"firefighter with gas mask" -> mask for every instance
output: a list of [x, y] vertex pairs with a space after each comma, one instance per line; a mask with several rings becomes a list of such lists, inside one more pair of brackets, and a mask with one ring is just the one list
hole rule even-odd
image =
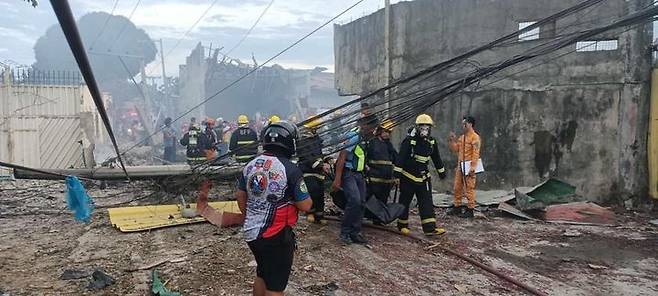
[[193, 165], [202, 163], [207, 160], [206, 154], [205, 150], [209, 149], [209, 141], [205, 134], [201, 130], [197, 125], [191, 125], [188, 130], [180, 140], [180, 144], [187, 147], [186, 153], [187, 159], [188, 164]]
[[397, 225], [400, 232], [405, 235], [410, 233], [408, 215], [409, 217], [409, 207], [414, 195], [416, 196], [418, 204], [423, 233], [428, 236], [445, 234], [445, 229], [436, 226], [436, 220], [432, 201], [430, 173], [428, 163], [432, 161], [435, 169], [441, 179], [446, 178], [446, 171], [438, 150], [437, 141], [431, 135], [431, 129], [434, 125], [432, 118], [426, 114], [421, 114], [416, 118], [415, 126], [401, 144], [399, 152], [399, 156], [394, 169], [396, 176], [400, 178], [400, 202], [404, 205], [405, 209], [404, 213], [399, 217]]

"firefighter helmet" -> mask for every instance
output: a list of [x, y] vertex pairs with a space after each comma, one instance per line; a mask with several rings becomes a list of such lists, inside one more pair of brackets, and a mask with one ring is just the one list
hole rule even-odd
[[388, 119], [386, 119], [379, 125], [379, 129], [382, 130], [390, 131], [394, 129], [395, 124], [392, 120]]
[[417, 125], [427, 125], [434, 126], [434, 123], [432, 119], [429, 115], [425, 114], [421, 114], [417, 116], [415, 123]]
[[304, 125], [304, 127], [311, 129], [315, 128], [321, 124], [321, 123], [320, 119], [316, 116], [311, 116]]
[[276, 115], [273, 115], [269, 118], [268, 123], [269, 124], [275, 123], [281, 121], [280, 117]]
[[239, 115], [238, 120], [238, 124], [248, 124], [249, 122], [249, 120], [247, 116], [245, 115]]

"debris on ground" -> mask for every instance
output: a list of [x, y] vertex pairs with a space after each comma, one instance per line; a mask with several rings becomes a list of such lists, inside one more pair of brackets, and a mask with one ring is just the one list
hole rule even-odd
[[649, 223], [654, 225], [658, 226], [658, 219], [653, 219], [655, 220], [650, 220]]
[[466, 285], [460, 284], [455, 284], [454, 286], [456, 290], [462, 293], [468, 293], [468, 289]]
[[[493, 208], [486, 213], [489, 219], [465, 219], [446, 215], [446, 209], [436, 209], [437, 220], [448, 232], [448, 236], [437, 237], [433, 243], [420, 244], [405, 237], [366, 228], [364, 233], [370, 241], [371, 249], [354, 246], [343, 247], [338, 240], [339, 224], [332, 222], [326, 225], [307, 224], [302, 218], [295, 229], [298, 244], [287, 294], [303, 296], [326, 295], [526, 295], [522, 291], [452, 255], [438, 251], [438, 246], [454, 248], [550, 295], [653, 295], [658, 289], [658, 258], [654, 248], [658, 242], [658, 230], [647, 222], [655, 218], [639, 212], [628, 213], [620, 209], [616, 216], [623, 231], [608, 226], [535, 223], [497, 217]], [[157, 268], [162, 283], [170, 289], [185, 295], [245, 295], [250, 293], [255, 274], [254, 259], [238, 228], [218, 228], [208, 223], [189, 224], [149, 231], [121, 233], [111, 226], [108, 211], [94, 211], [90, 225], [76, 223], [66, 208], [62, 182], [37, 182], [21, 180], [14, 183], [0, 183], [0, 262], [0, 290], [11, 295], [148, 295], [152, 293], [152, 269]], [[122, 183], [110, 183], [107, 188], [89, 187], [88, 192], [100, 206], [128, 202], [137, 205], [177, 203], [176, 194], [168, 197], [150, 192], [146, 183], [133, 190]], [[94, 268], [86, 266], [102, 267], [111, 273], [114, 283], [99, 291], [88, 291], [86, 287], [91, 275], [77, 280], [58, 280], [66, 269], [92, 272]], [[410, 217], [412, 233], [422, 234], [420, 220], [416, 211]], [[454, 284], [464, 285], [469, 291], [461, 294]], [[608, 267], [595, 270], [587, 264]], [[140, 199], [144, 194], [153, 194], [148, 199]], [[336, 208], [328, 201], [328, 209]], [[29, 192], [25, 188], [39, 188]], [[42, 214], [46, 211], [60, 214]], [[395, 230], [395, 224], [386, 226]]]
[[571, 229], [567, 229], [563, 234], [563, 236], [568, 237], [578, 237], [582, 235], [582, 233], [580, 231]]
[[105, 288], [114, 284], [115, 280], [101, 269], [96, 269], [92, 274], [92, 279], [91, 279], [87, 288], [91, 290], [100, 290]]
[[[123, 232], [129, 232], [142, 231], [166, 227], [203, 222], [207, 220], [203, 217], [186, 218], [182, 216], [182, 206], [179, 204], [171, 205], [152, 205], [112, 208], [108, 209], [111, 224]], [[232, 213], [239, 215], [240, 211], [236, 201], [220, 201], [218, 202], [211, 202], [207, 204], [214, 209], [226, 213]], [[197, 204], [193, 203], [188, 205], [193, 209], [197, 209]]]
[[178, 263], [186, 261], [187, 259], [186, 257], [182, 257], [180, 258], [170, 258], [162, 259], [140, 266], [133, 268], [127, 269], [125, 270], [131, 272], [143, 270], [148, 270], [156, 267], [166, 263]]
[[547, 180], [532, 188], [529, 192], [525, 193], [515, 188], [514, 194], [515, 192], [516, 207], [521, 210], [525, 211], [530, 210], [540, 210], [545, 208], [550, 205], [571, 202], [574, 198], [576, 187], [565, 182], [552, 178]]
[[[506, 202], [515, 198], [513, 191], [499, 190], [476, 190], [476, 203], [481, 206], [486, 206], [486, 207], [500, 204], [501, 203]], [[450, 192], [442, 193], [432, 192], [433, 205], [436, 207], [443, 208], [448, 208], [454, 206], [454, 195]]]
[[331, 283], [323, 284], [318, 284], [306, 286], [301, 289], [311, 295], [328, 295], [326, 296], [334, 295], [335, 293], [339, 288], [339, 286], [334, 282], [329, 282]]
[[85, 278], [89, 276], [90, 274], [89, 272], [81, 270], [72, 269], [68, 269], [63, 272], [59, 278], [59, 279], [64, 280], [68, 280]]
[[608, 209], [593, 203], [587, 202], [578, 202], [565, 204], [548, 206], [544, 215], [544, 219], [549, 222], [558, 223], [565, 223], [589, 225], [613, 225], [617, 224], [614, 212]]
[[511, 205], [505, 202], [498, 204], [498, 209], [502, 211], [515, 216], [521, 218], [528, 220], [537, 220]]
[[595, 270], [600, 270], [607, 269], [609, 268], [605, 266], [592, 264], [588, 264], [588, 267]]
[[160, 279], [158, 275], [157, 269], [153, 269], [152, 274], [152, 286], [151, 291], [153, 295], [160, 296], [181, 296], [181, 294], [177, 292], [173, 292], [166, 288], [166, 283], [163, 283]]

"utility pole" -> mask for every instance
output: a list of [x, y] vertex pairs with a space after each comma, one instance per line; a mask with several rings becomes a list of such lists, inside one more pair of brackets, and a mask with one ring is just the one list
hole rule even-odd
[[159, 39], [160, 51], [161, 62], [162, 68], [162, 78], [164, 87], [165, 97], [167, 96], [168, 92], [168, 83], [166, 75], [165, 66], [165, 61], [164, 57], [163, 44], [162, 39]]
[[163, 47], [163, 43], [162, 39], [159, 39], [161, 61], [162, 69], [163, 94], [163, 99], [160, 105], [158, 115], [156, 119], [158, 122], [159, 116], [163, 109], [169, 114], [171, 114], [170, 105], [171, 107], [170, 96], [169, 81], [166, 75], [165, 66], [165, 60]]
[[[385, 7], [384, 14], [385, 12], [384, 36], [385, 58], [384, 73], [385, 77], [384, 82], [387, 87], [391, 82], [391, 58], [390, 35], [391, 9], [390, 8], [390, 0], [385, 0]], [[390, 90], [385, 90], [384, 96], [387, 101], [386, 105], [387, 115], [390, 115]]]

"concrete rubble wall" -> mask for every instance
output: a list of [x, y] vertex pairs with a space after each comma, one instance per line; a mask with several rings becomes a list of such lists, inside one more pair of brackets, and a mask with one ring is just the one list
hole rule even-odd
[[[204, 55], [204, 50], [200, 43], [192, 50], [191, 55], [186, 58], [186, 64], [179, 67], [180, 85], [180, 98], [177, 102], [176, 110], [177, 108], [176, 114], [180, 114], [193, 108], [200, 104], [206, 97], [205, 89], [206, 87], [204, 78], [207, 72], [207, 64]], [[185, 120], [186, 122], [191, 117], [195, 117], [199, 118], [198, 122], [200, 122], [202, 117], [205, 115], [205, 105], [202, 105], [195, 109], [188, 114]]]
[[[524, 186], [532, 185], [552, 175], [576, 185], [580, 194], [591, 200], [607, 200], [647, 195], [647, 166], [646, 145], [648, 124], [650, 63], [651, 25], [646, 25], [604, 34], [592, 40], [618, 40], [618, 49], [609, 51], [575, 52], [575, 45], [559, 51], [547, 58], [542, 58], [500, 73], [495, 77], [502, 77], [523, 71], [492, 84], [495, 78], [436, 105], [429, 111], [439, 123], [432, 133], [440, 140], [442, 153], [451, 167], [456, 165], [455, 155], [448, 152], [446, 140], [450, 130], [459, 131], [461, 115], [469, 112], [478, 119], [477, 129], [483, 139], [483, 157], [487, 171], [479, 180], [480, 188]], [[394, 4], [391, 9], [391, 79], [399, 79], [517, 30], [520, 22], [536, 21], [580, 2], [573, 0], [530, 1], [514, 0], [416, 0]], [[343, 25], [335, 25], [336, 87], [342, 95], [363, 94], [383, 86], [385, 81], [384, 10]], [[572, 16], [540, 28], [539, 38], [583, 30], [582, 26], [593, 26], [606, 24], [652, 2], [644, 0], [610, 0]], [[478, 64], [487, 65], [536, 46], [540, 40], [516, 42], [510, 46], [486, 52], [473, 59]], [[434, 182], [439, 190], [451, 189], [450, 182]], [[441, 81], [441, 76], [426, 81], [425, 86]], [[551, 57], [566, 54], [558, 59]], [[542, 62], [541, 66], [531, 66]]]
[[253, 71], [256, 66], [220, 56], [218, 51], [214, 50], [208, 58], [204, 54], [204, 47], [199, 43], [186, 59], [186, 64], [180, 66], [180, 98], [177, 104], [178, 112], [182, 113], [199, 104], [207, 98], [212, 98], [190, 113], [187, 117], [207, 115], [214, 117], [220, 116], [227, 120], [235, 121], [239, 114], [247, 114], [252, 120], [257, 112], [264, 116], [276, 114], [284, 118], [294, 114], [298, 117], [344, 102], [344, 98], [340, 97], [334, 88], [333, 73], [324, 73], [324, 68], [304, 69], [286, 69], [279, 65], [264, 66], [257, 70]]

